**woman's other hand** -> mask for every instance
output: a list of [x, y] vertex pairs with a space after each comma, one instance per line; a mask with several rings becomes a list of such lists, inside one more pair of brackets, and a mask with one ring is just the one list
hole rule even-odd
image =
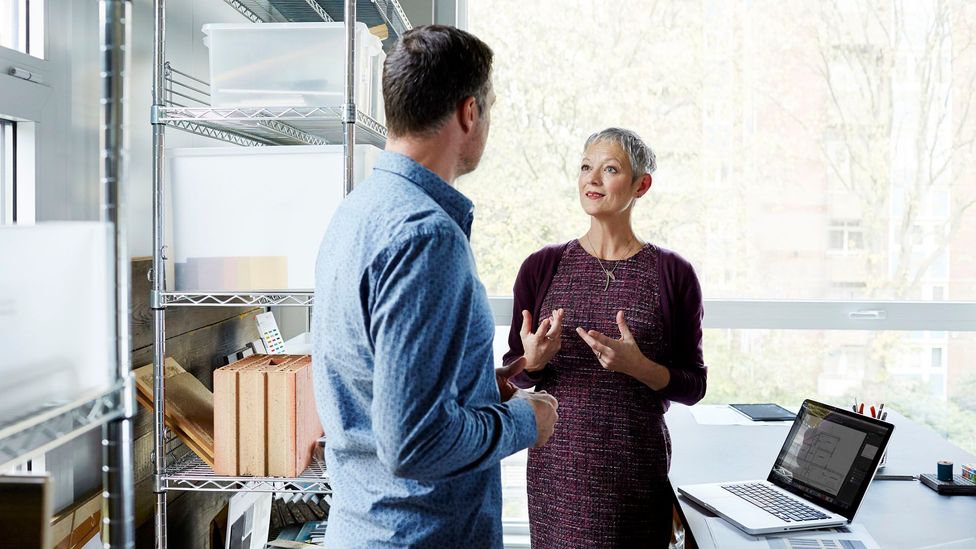
[[516, 394], [519, 389], [509, 379], [521, 373], [525, 367], [526, 361], [524, 357], [519, 357], [518, 359], [507, 365], [495, 369], [495, 375], [501, 398], [501, 402], [506, 402]]
[[659, 390], [666, 386], [670, 380], [670, 373], [667, 368], [647, 358], [640, 350], [625, 320], [623, 310], [617, 312], [616, 321], [621, 335], [620, 339], [613, 339], [595, 330], [585, 330], [580, 327], [576, 328], [577, 333], [590, 347], [604, 369], [629, 375], [639, 380], [654, 389]]
[[559, 309], [552, 312], [551, 316], [541, 321], [535, 333], [531, 331], [532, 321], [532, 314], [527, 310], [522, 311], [523, 320], [520, 335], [524, 351], [523, 355], [527, 361], [523, 369], [528, 372], [535, 372], [543, 369], [552, 359], [561, 347], [561, 333], [564, 310]]

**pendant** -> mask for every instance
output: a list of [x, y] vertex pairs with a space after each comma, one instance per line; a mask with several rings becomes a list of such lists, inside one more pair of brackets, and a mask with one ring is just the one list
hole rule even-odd
[[605, 286], [604, 291], [607, 291], [610, 283], [611, 281], [615, 281], [615, 278], [612, 272], [606, 271], [605, 272], [605, 273], [607, 277]]

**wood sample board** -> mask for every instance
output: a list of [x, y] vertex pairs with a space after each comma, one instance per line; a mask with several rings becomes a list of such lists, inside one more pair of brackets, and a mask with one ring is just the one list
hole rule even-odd
[[[173, 358], [166, 358], [164, 368], [166, 408], [165, 413], [166, 425], [192, 450], [207, 464], [214, 468], [214, 404], [213, 395], [196, 377], [185, 371]], [[142, 405], [151, 410], [153, 399], [153, 365], [149, 364], [134, 370], [137, 390], [137, 399]]]
[[317, 439], [323, 434], [315, 406], [312, 384], [311, 358], [306, 355], [254, 355], [218, 370], [214, 373], [215, 447], [215, 471], [219, 474], [239, 476], [256, 476], [297, 477], [309, 466]]

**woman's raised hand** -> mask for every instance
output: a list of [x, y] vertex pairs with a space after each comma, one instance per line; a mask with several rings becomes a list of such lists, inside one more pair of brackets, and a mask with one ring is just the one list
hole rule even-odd
[[613, 339], [595, 330], [585, 330], [579, 326], [576, 330], [579, 336], [587, 343], [602, 366], [608, 370], [632, 375], [648, 361], [639, 348], [625, 320], [623, 310], [617, 312], [616, 321], [621, 335], [620, 339]]
[[564, 309], [558, 309], [552, 312], [551, 316], [541, 321], [535, 332], [531, 331], [532, 321], [532, 314], [527, 310], [522, 311], [523, 320], [520, 335], [526, 361], [524, 371], [533, 372], [543, 369], [561, 348], [561, 332]]

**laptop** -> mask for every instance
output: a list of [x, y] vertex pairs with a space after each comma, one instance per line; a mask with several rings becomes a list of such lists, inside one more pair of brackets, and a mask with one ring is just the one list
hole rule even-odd
[[802, 405], [766, 480], [742, 481], [678, 486], [678, 492], [727, 520], [742, 530], [753, 535], [836, 526], [851, 522], [875, 473], [894, 428], [891, 424], [846, 410], [807, 399]]

